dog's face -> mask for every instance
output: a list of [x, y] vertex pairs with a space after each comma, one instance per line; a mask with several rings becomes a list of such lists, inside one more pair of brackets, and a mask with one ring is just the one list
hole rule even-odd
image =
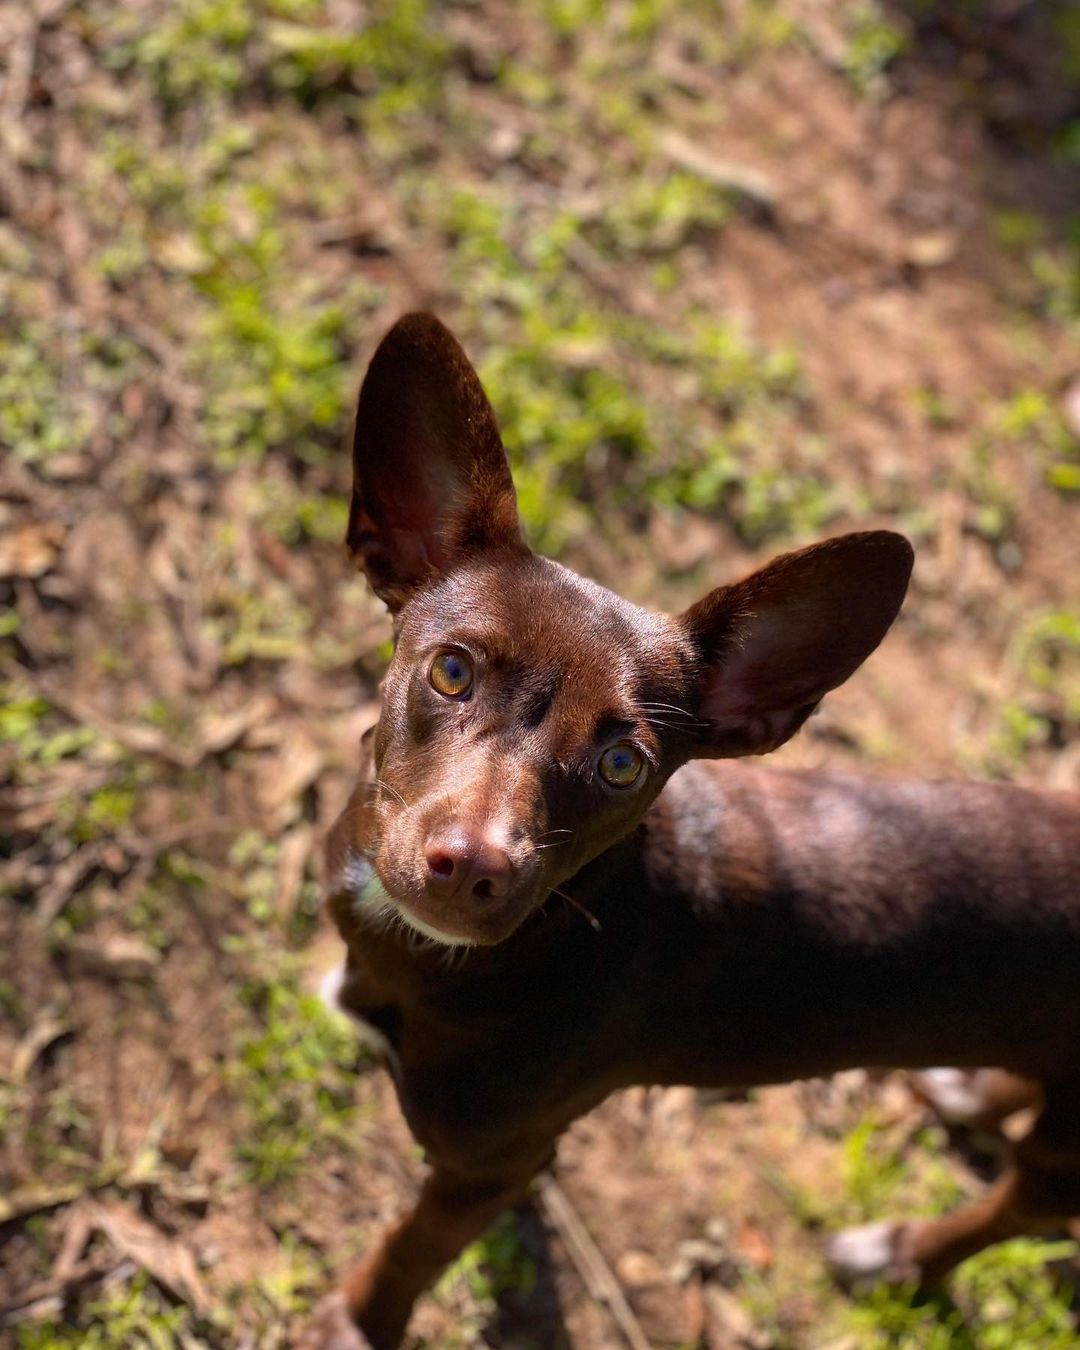
[[545, 559], [524, 552], [469, 562], [419, 593], [402, 611], [396, 651], [383, 687], [383, 708], [375, 740], [379, 836], [374, 862], [383, 886], [408, 921], [443, 940], [491, 943], [502, 939], [567, 878], [636, 825], [670, 773], [687, 758], [698, 721], [689, 708], [696, 656], [686, 633], [671, 620], [650, 614]]
[[395, 615], [395, 653], [384, 683], [382, 712], [374, 737], [375, 774], [353, 854], [361, 859], [358, 903], [447, 944], [493, 944], [505, 938], [560, 885], [636, 826], [672, 772], [690, 757], [762, 753], [791, 736], [827, 690], [842, 682], [880, 641], [900, 605], [911, 567], [910, 547], [900, 537], [882, 532], [847, 536], [782, 558], [741, 582], [715, 591], [679, 618], [654, 615], [528, 550], [521, 536], [510, 474], [490, 407], [466, 357], [447, 330], [429, 315], [400, 320], [378, 349], [363, 385], [357, 417], [349, 543], [362, 569]]

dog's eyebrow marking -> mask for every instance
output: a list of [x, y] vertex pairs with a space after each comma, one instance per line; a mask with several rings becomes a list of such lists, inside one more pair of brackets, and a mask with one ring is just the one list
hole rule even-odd
[[532, 692], [532, 696], [523, 713], [523, 720], [528, 727], [532, 729], [539, 727], [551, 709], [558, 691], [559, 681], [557, 676], [546, 680]]
[[595, 743], [600, 744], [632, 736], [635, 743], [645, 755], [652, 769], [656, 769], [659, 761], [657, 739], [648, 718], [634, 717], [619, 713], [608, 712], [598, 719], [594, 733]]
[[600, 716], [597, 720], [594, 735], [596, 740], [600, 742], [632, 732], [638, 727], [638, 720], [619, 713], [608, 712]]

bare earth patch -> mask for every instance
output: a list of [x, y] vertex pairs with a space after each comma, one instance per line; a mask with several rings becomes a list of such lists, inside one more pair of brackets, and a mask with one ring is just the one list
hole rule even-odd
[[[344, 560], [345, 434], [359, 370], [388, 322], [409, 307], [436, 307], [476, 356], [506, 427], [532, 535], [554, 553], [649, 604], [679, 604], [793, 542], [876, 523], [903, 529], [917, 545], [915, 581], [897, 630], [780, 758], [791, 764], [875, 764], [884, 772], [975, 773], [1080, 789], [1080, 448], [1066, 412], [1080, 374], [1076, 34], [1068, 6], [988, 6], [983, 17], [839, 3], [543, 5], [184, 0], [180, 5], [44, 0], [0, 15], [6, 65], [0, 112], [0, 1346], [282, 1347], [305, 1310], [411, 1195], [422, 1168], [385, 1076], [312, 993], [338, 952], [319, 914], [319, 843], [345, 796], [360, 734], [373, 719], [390, 626]], [[957, 1283], [952, 1305], [845, 1299], [830, 1287], [819, 1254], [825, 1231], [884, 1213], [946, 1206], [979, 1189], [992, 1162], [953, 1150], [898, 1077], [858, 1073], [724, 1102], [679, 1089], [625, 1092], [573, 1127], [561, 1147], [556, 1179], [652, 1345], [854, 1348], [1075, 1344], [1067, 1303], [1071, 1248], [1016, 1247]], [[621, 1347], [626, 1339], [542, 1193], [474, 1249], [416, 1314], [412, 1346]]]

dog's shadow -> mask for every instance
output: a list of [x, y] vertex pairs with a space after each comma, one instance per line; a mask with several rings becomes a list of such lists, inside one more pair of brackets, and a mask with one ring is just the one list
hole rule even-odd
[[504, 1287], [495, 1294], [495, 1313], [485, 1329], [484, 1344], [495, 1350], [570, 1350], [572, 1342], [565, 1323], [552, 1254], [553, 1235], [534, 1201], [530, 1198], [513, 1211], [514, 1228], [520, 1251], [531, 1273], [531, 1278]]

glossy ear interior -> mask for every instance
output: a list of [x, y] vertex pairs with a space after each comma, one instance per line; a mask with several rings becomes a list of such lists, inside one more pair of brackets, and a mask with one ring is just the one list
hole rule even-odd
[[728, 756], [763, 753], [779, 746], [798, 729], [828, 691], [843, 683], [878, 646], [899, 611], [910, 577], [914, 554], [906, 538], [886, 530], [845, 535], [780, 557], [740, 581], [713, 592], [682, 615], [701, 660], [698, 714], [709, 726], [700, 751], [705, 755]]
[[347, 536], [348, 546], [376, 593], [395, 611], [428, 577], [448, 569], [472, 554], [496, 547], [524, 548], [513, 483], [493, 411], [471, 362], [449, 330], [433, 315], [415, 312], [400, 319], [383, 338], [371, 361], [359, 395], [353, 443], [353, 486]]

